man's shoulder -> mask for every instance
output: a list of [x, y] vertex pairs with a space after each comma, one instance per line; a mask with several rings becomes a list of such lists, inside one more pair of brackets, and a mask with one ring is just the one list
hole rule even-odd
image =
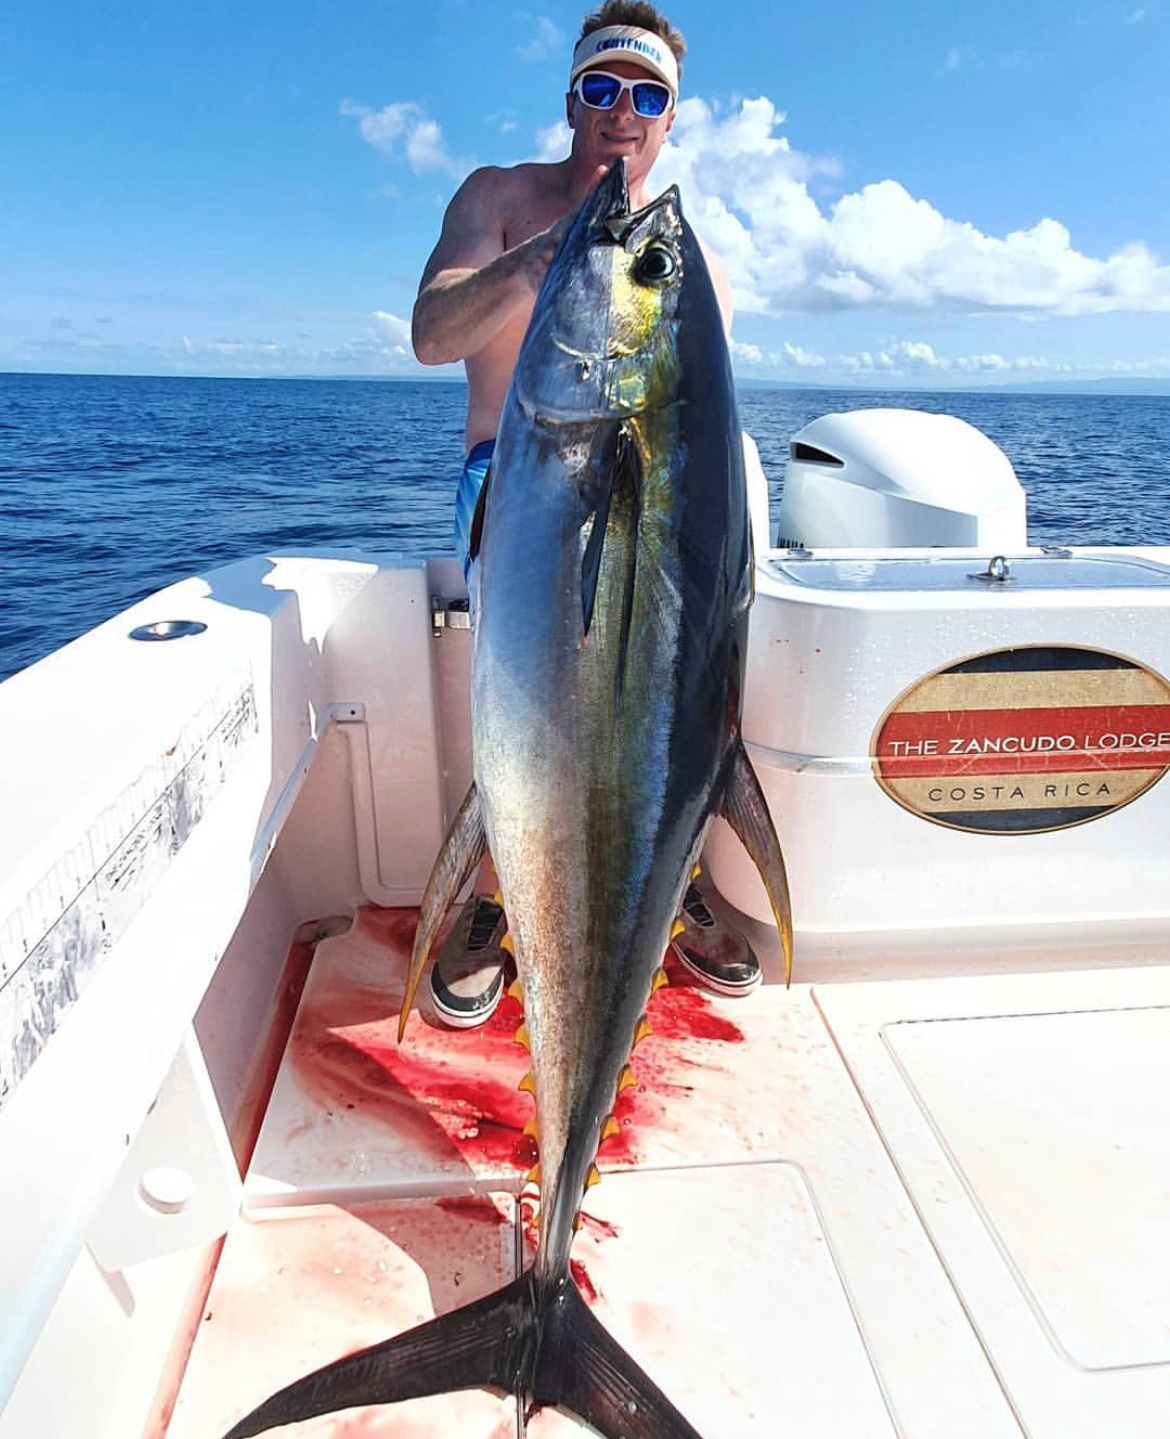
[[506, 203], [511, 200], [523, 200], [556, 195], [565, 188], [565, 162], [547, 163], [530, 161], [508, 166], [484, 166], [473, 171], [463, 183], [460, 193], [475, 197], [491, 197]]

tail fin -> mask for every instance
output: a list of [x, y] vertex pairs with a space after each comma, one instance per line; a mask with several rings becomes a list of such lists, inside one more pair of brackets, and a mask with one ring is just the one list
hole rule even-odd
[[700, 1435], [596, 1318], [572, 1283], [566, 1281], [559, 1289], [545, 1322], [531, 1391], [535, 1404], [559, 1407], [574, 1413], [606, 1439], [701, 1439]]
[[512, 1391], [523, 1367], [533, 1328], [531, 1271], [508, 1286], [462, 1308], [421, 1325], [397, 1337], [327, 1365], [277, 1392], [237, 1423], [224, 1439], [246, 1439], [277, 1427], [346, 1408], [392, 1402], [466, 1388], [479, 1387]]
[[594, 1316], [569, 1280], [542, 1287], [530, 1270], [502, 1290], [390, 1340], [330, 1364], [279, 1391], [238, 1422], [224, 1439], [248, 1439], [280, 1426], [351, 1407], [387, 1403], [467, 1388], [486, 1388], [530, 1397], [535, 1405], [560, 1407], [580, 1417], [605, 1439], [702, 1439]]

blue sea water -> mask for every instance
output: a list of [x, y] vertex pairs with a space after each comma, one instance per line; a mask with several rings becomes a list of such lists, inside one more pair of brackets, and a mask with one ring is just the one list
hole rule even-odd
[[[458, 383], [0, 375], [0, 679], [11, 674], [161, 586], [251, 553], [308, 546], [357, 546], [429, 554], [451, 549], [452, 497], [461, 460], [465, 388]], [[998, 393], [907, 393], [746, 388], [740, 392], [741, 421], [757, 440], [774, 502], [779, 498], [789, 437], [811, 419], [833, 410], [892, 405], [956, 414], [984, 431], [1006, 451], [1028, 493], [1029, 537], [1034, 544], [1170, 544], [1170, 398], [1015, 395]]]

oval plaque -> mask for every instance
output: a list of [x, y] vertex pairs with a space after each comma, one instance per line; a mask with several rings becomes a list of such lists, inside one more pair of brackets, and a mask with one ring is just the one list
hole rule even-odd
[[1087, 647], [1034, 645], [986, 652], [925, 676], [899, 697], [877, 726], [871, 750], [876, 779], [893, 801], [922, 818], [954, 829], [995, 834], [1045, 832], [1088, 822], [1134, 800], [1170, 768], [1170, 683], [1156, 672], [1129, 658]]

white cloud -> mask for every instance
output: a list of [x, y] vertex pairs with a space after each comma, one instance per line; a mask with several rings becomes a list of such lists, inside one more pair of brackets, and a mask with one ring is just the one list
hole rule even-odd
[[863, 351], [856, 354], [839, 356], [836, 364], [843, 370], [849, 372], [880, 371], [892, 374], [920, 374], [949, 369], [953, 362], [939, 355], [931, 344], [923, 341], [896, 340], [884, 342], [876, 352]]
[[571, 149], [572, 131], [565, 120], [562, 119], [549, 126], [538, 129], [536, 137], [537, 152], [534, 158], [541, 163], [553, 163], [565, 159]]
[[1123, 376], [1170, 376], [1170, 357], [1150, 362], [1112, 361], [1077, 364], [1025, 354], [1010, 357], [993, 352], [953, 355], [942, 354], [931, 344], [920, 339], [890, 338], [869, 349], [832, 356], [817, 354], [786, 340], [779, 349], [766, 350], [757, 344], [732, 340], [730, 348], [737, 373], [797, 380], [809, 378], [804, 372], [818, 370], [822, 382], [837, 380], [855, 382], [878, 378], [883, 383], [935, 383], [948, 376], [950, 383], [964, 385], [990, 380]]
[[562, 48], [562, 34], [553, 21], [544, 15], [537, 18], [534, 34], [527, 43], [517, 48], [516, 53], [523, 61], [536, 62], [559, 54]]
[[1170, 378], [1170, 354], [1142, 361], [1120, 359], [1077, 362], [1028, 354], [1008, 355], [994, 352], [948, 355], [921, 339], [887, 338], [871, 348], [829, 356], [816, 355], [786, 340], [779, 349], [765, 350], [760, 345], [732, 340], [730, 347], [736, 372], [746, 377], [773, 378], [809, 382], [809, 369], [816, 369], [818, 383], [827, 384], [939, 387], [965, 388], [1025, 381]]
[[449, 151], [439, 126], [416, 101], [393, 102], [376, 111], [370, 107], [347, 99], [341, 102], [340, 113], [344, 116], [356, 119], [361, 137], [388, 156], [396, 157], [400, 148], [413, 173], [420, 174], [438, 171], [462, 180], [474, 165], [471, 161], [453, 156]]
[[766, 362], [764, 353], [758, 345], [736, 341], [733, 337], [729, 342], [729, 348], [733, 361], [738, 360], [742, 361], [749, 365], [762, 365]]
[[760, 346], [750, 342], [742, 342], [731, 338], [729, 348], [737, 370], [743, 369], [760, 370], [767, 372], [792, 372], [826, 367], [830, 362], [825, 356], [785, 340], [779, 350], [764, 351]]
[[[791, 309], [856, 308], [981, 310], [1065, 314], [1170, 311], [1170, 269], [1141, 242], [1134, 242], [1098, 259], [1075, 249], [1067, 227], [1051, 217], [998, 238], [967, 222], [951, 219], [891, 178], [875, 181], [822, 206], [809, 182], [839, 170], [835, 162], [799, 154], [778, 131], [786, 117], [764, 96], [723, 112], [694, 97], [680, 103], [672, 135], [655, 168], [655, 184], [679, 182], [688, 216], [725, 261], [741, 312], [776, 313]], [[556, 126], [540, 135], [541, 158], [552, 158], [567, 132]]]
[[921, 365], [928, 368], [936, 368], [946, 363], [938, 355], [930, 344], [920, 341], [900, 341], [902, 354], [908, 362]]
[[792, 364], [799, 368], [818, 368], [824, 366], [827, 362], [824, 356], [808, 351], [797, 345], [785, 342], [783, 348], [784, 355]]
[[414, 359], [409, 321], [387, 311], [372, 311], [364, 334], [331, 345], [291, 344], [262, 340], [183, 337], [178, 343], [150, 347], [158, 372], [209, 373], [252, 375], [279, 375], [432, 376], [458, 372], [458, 366], [424, 368]]
[[270, 341], [247, 339], [192, 339], [184, 335], [181, 341], [181, 348], [186, 355], [251, 360], [271, 357], [280, 354], [280, 346]]
[[373, 335], [376, 339], [381, 340], [392, 353], [411, 354], [411, 323], [389, 312], [376, 311], [371, 315]]

